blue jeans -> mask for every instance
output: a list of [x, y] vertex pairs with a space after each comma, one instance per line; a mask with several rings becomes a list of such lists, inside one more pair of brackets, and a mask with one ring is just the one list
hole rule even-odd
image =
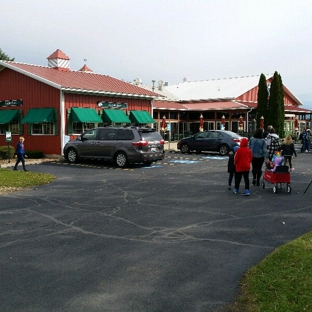
[[21, 161], [22, 163], [22, 165], [24, 170], [26, 169], [25, 165], [25, 161], [24, 154], [17, 154], [17, 159], [14, 167], [16, 170], [18, 165]]
[[302, 145], [301, 152], [305, 152], [307, 150], [309, 153], [310, 149], [310, 140], [303, 140]]

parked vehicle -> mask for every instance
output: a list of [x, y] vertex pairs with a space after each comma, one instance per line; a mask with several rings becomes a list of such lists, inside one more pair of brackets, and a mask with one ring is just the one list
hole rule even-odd
[[209, 131], [204, 131], [188, 137], [182, 138], [177, 144], [177, 148], [183, 153], [190, 153], [191, 151], [195, 151], [199, 153], [203, 151], [211, 151], [218, 152], [222, 155], [227, 155], [231, 151], [233, 151], [234, 146], [239, 146], [242, 138], [241, 136], [231, 131], [223, 130], [207, 130]]
[[164, 158], [164, 141], [159, 133], [151, 128], [108, 126], [110, 127], [100, 127], [85, 132], [75, 139], [68, 142], [64, 147], [63, 152], [65, 159], [72, 163], [77, 162], [81, 159], [100, 159], [114, 162], [117, 167], [125, 167], [129, 164], [138, 163], [143, 163], [147, 165]]

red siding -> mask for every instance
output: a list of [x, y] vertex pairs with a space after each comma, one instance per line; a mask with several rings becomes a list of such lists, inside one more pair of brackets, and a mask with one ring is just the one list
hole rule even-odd
[[236, 100], [248, 102], [257, 102], [257, 99], [258, 87], [254, 87], [247, 92], [236, 98]]
[[[23, 107], [0, 107], [0, 110], [9, 109], [22, 109], [24, 118], [29, 109], [34, 108], [52, 107], [58, 109], [58, 135], [28, 135], [27, 125], [23, 125], [23, 135], [25, 138], [25, 143], [26, 149], [42, 151], [47, 154], [61, 154], [60, 121], [60, 93], [61, 91], [46, 84], [6, 68], [1, 71], [0, 78], [0, 101], [6, 100], [23, 99]], [[151, 113], [151, 100], [112, 97], [108, 97], [91, 95], [85, 95], [66, 93], [64, 97], [65, 105], [65, 122], [67, 122], [67, 108], [74, 107], [89, 107], [100, 110], [97, 106], [97, 101], [118, 102], [128, 103], [128, 107], [126, 111], [133, 110], [145, 110]], [[8, 144], [5, 141], [5, 135], [0, 135], [0, 146]], [[17, 144], [19, 135], [13, 135], [12, 142], [13, 147]], [[67, 123], [64, 128], [67, 129]]]
[[[1, 72], [0, 79], [0, 101], [4, 100], [23, 99], [23, 106], [19, 107], [14, 107], [8, 108], [0, 107], [0, 110], [5, 109], [22, 109], [24, 117], [29, 109], [33, 108], [52, 107], [58, 109], [58, 125], [60, 126], [60, 114], [59, 110], [60, 96], [60, 91], [36, 80], [9, 69], [5, 69]], [[48, 135], [28, 135], [27, 125], [23, 125], [24, 130], [23, 135], [25, 138], [25, 145], [26, 149], [39, 150], [47, 154], [61, 154], [60, 139], [60, 135], [46, 136]], [[14, 146], [18, 143], [18, 139], [19, 135], [13, 135], [11, 144]], [[4, 135], [0, 135], [0, 146], [7, 145]], [[59, 135], [60, 133], [60, 127], [59, 128]]]
[[65, 109], [72, 107], [88, 107], [96, 109], [97, 111], [100, 110], [97, 106], [97, 101], [116, 102], [120, 102], [129, 104], [127, 110], [145, 110], [151, 113], [151, 100], [136, 99], [117, 97], [94, 96], [92, 95], [82, 95], [69, 93], [65, 93]]
[[[254, 88], [245, 93], [240, 96], [236, 98], [236, 100], [248, 102], [253, 102], [257, 103], [258, 93], [258, 86]], [[288, 105], [290, 104], [296, 106], [298, 106], [298, 103], [291, 97], [285, 91], [284, 94], [284, 104]]]

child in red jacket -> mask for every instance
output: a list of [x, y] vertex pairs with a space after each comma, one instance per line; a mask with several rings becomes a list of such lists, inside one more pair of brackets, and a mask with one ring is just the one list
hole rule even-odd
[[240, 148], [236, 151], [234, 159], [235, 166], [236, 170], [235, 177], [235, 184], [234, 193], [238, 195], [240, 183], [243, 176], [245, 183], [245, 191], [240, 195], [248, 196], [250, 195], [249, 186], [249, 178], [250, 166], [252, 159], [252, 153], [248, 146], [248, 140], [247, 138], [243, 138], [240, 144]]

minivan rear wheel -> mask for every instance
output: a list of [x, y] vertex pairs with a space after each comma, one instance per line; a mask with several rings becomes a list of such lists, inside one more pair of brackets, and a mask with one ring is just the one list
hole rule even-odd
[[79, 158], [76, 150], [72, 148], [70, 148], [67, 152], [67, 158], [70, 163], [73, 163], [77, 162]]
[[128, 164], [128, 160], [126, 154], [123, 152], [117, 152], [115, 156], [115, 163], [117, 167], [123, 168], [127, 166]]

